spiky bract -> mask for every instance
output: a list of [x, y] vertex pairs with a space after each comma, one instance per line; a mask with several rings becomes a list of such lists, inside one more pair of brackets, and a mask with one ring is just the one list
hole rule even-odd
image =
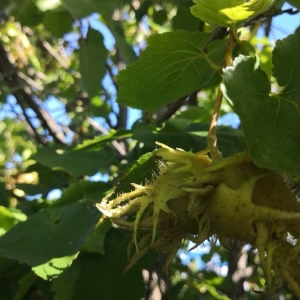
[[[128, 193], [124, 193], [109, 201], [108, 197], [96, 206], [103, 214], [102, 219], [108, 217], [119, 226], [133, 231], [133, 242], [128, 248], [130, 259], [127, 269], [131, 267], [137, 260], [149, 250], [153, 248], [169, 254], [167, 265], [176, 254], [184, 239], [189, 239], [199, 245], [214, 235], [219, 238], [222, 244], [226, 247], [228, 240], [234, 240], [244, 244], [248, 243], [257, 248], [260, 260], [266, 276], [267, 282], [266, 292], [272, 292], [278, 288], [278, 278], [282, 273], [291, 285], [292, 280], [297, 281], [292, 263], [299, 262], [299, 254], [298, 246], [300, 218], [300, 205], [289, 189], [285, 184], [282, 176], [276, 172], [256, 167], [247, 153], [235, 154], [228, 158], [213, 163], [207, 154], [187, 152], [181, 149], [173, 149], [165, 145], [158, 143], [161, 147], [153, 152], [154, 157], [158, 159], [159, 172], [155, 175], [153, 180], [142, 185], [133, 184], [134, 190]], [[289, 242], [288, 236], [293, 236], [293, 243]]]

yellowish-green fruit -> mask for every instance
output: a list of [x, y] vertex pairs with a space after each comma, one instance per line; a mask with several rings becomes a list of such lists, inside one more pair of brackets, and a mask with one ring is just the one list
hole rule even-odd
[[[232, 240], [241, 244], [248, 243], [257, 248], [261, 263], [266, 276], [267, 282], [266, 292], [272, 293], [277, 289], [283, 273], [289, 284], [293, 285], [292, 279], [295, 275], [292, 264], [299, 255], [298, 239], [300, 235], [299, 227], [300, 219], [300, 206], [290, 190], [285, 184], [282, 176], [276, 172], [256, 167], [247, 153], [240, 153], [213, 163], [208, 156], [201, 153], [193, 153], [159, 144], [161, 148], [152, 152], [155, 158], [163, 160], [158, 163], [160, 171], [151, 182], [146, 182], [144, 186], [133, 184], [134, 190], [128, 193], [121, 194], [109, 201], [106, 197], [97, 207], [103, 214], [102, 219], [108, 217], [116, 224], [123, 228], [133, 230], [133, 240], [127, 251], [131, 257], [127, 269], [131, 267], [136, 261], [148, 251], [153, 248], [168, 254], [167, 266], [176, 254], [184, 238], [194, 241], [197, 245], [214, 235], [220, 238], [224, 245], [228, 246]], [[127, 214], [134, 217], [132, 221], [126, 219]], [[286, 238], [293, 234], [293, 243]], [[283, 248], [287, 248], [286, 252], [279, 251]]]

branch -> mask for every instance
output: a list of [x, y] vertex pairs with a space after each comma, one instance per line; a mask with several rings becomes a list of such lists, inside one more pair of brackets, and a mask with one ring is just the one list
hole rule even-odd
[[[119, 104], [119, 112], [117, 116], [117, 122], [116, 126], [114, 126], [115, 129], [126, 128], [128, 113], [127, 107], [121, 104]], [[119, 91], [119, 87], [114, 78], [114, 75], [112, 70], [108, 63], [106, 63], [106, 68], [109, 75], [115, 87], [117, 92]]]
[[56, 51], [55, 50], [47, 41], [41, 41], [42, 44], [45, 49], [55, 58], [64, 69], [68, 69], [70, 65], [70, 63], [69, 61], [62, 58], [60, 54]]
[[28, 77], [26, 82], [20, 77], [20, 73], [18, 70], [8, 58], [8, 54], [0, 42], [0, 73], [10, 90], [13, 96], [16, 98], [17, 102], [21, 107], [23, 111], [25, 118], [29, 125], [35, 133], [36, 137], [39, 136], [38, 140], [40, 143], [43, 139], [37, 132], [30, 120], [26, 112], [27, 107], [31, 108], [39, 119], [44, 130], [46, 129], [56, 142], [60, 144], [65, 144], [65, 137], [59, 129], [56, 123], [52, 118], [38, 103], [34, 101], [32, 93], [29, 84], [32, 82], [28, 82]]
[[[222, 156], [218, 149], [216, 132], [217, 130], [217, 124], [221, 107], [223, 96], [222, 92], [219, 86], [216, 98], [215, 103], [213, 114], [210, 125], [207, 137], [208, 149], [210, 153], [213, 160], [219, 160]], [[234, 32], [230, 30], [230, 36], [224, 57], [224, 59], [225, 67], [233, 65], [232, 64], [232, 52], [236, 41], [234, 36]]]
[[113, 73], [111, 66], [106, 62], [105, 66], [106, 66], [107, 71], [110, 77], [110, 78], [112, 81], [115, 87], [117, 92], [118, 92], [119, 88], [119, 87], [114, 78], [115, 76]]
[[207, 138], [208, 147], [212, 158], [213, 160], [217, 160], [221, 158], [221, 154], [218, 149], [217, 142], [216, 132], [217, 130], [217, 124], [220, 110], [223, 96], [223, 95], [219, 86], [218, 90], [214, 108], [213, 114], [208, 133]]
[[156, 113], [156, 123], [158, 126], [162, 124], [165, 121], [169, 119], [175, 114], [178, 109], [180, 109], [187, 100], [188, 96], [184, 96], [174, 102], [171, 103], [159, 109]]
[[[97, 130], [104, 134], [108, 134], [110, 132], [107, 130], [102, 126], [98, 123], [93, 120], [92, 118], [88, 117], [87, 119], [88, 123], [92, 126]], [[114, 140], [113, 142], [112, 140], [112, 144], [119, 153], [120, 155], [124, 156], [128, 155], [127, 154], [124, 148], [118, 141]]]

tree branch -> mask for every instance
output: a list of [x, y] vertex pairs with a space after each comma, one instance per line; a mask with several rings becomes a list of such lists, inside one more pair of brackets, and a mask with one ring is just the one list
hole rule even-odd
[[21, 107], [25, 118], [29, 125], [35, 133], [36, 139], [44, 145], [43, 139], [37, 132], [30, 119], [26, 112], [27, 107], [31, 108], [35, 113], [38, 119], [39, 119], [44, 130], [47, 130], [56, 142], [60, 144], [65, 144], [65, 138], [63, 134], [59, 129], [57, 124], [52, 118], [33, 98], [31, 90], [29, 86], [30, 82], [25, 82], [23, 78], [20, 77], [20, 73], [17, 69], [9, 59], [8, 54], [0, 42], [0, 73], [5, 81], [13, 96], [16, 98], [17, 102]]

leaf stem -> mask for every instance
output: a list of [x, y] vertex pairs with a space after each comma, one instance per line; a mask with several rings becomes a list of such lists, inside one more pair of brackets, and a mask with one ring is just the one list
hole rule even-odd
[[[222, 157], [222, 155], [218, 148], [217, 141], [216, 130], [217, 132], [217, 124], [220, 112], [223, 96], [222, 92], [219, 86], [215, 102], [214, 110], [213, 113], [209, 129], [207, 136], [207, 140], [208, 148], [210, 152], [212, 160], [220, 160]], [[234, 33], [231, 29], [230, 31], [230, 35], [227, 47], [225, 53], [224, 57], [224, 61], [225, 67], [233, 65], [232, 64], [232, 52], [236, 41]]]
[[223, 95], [221, 90], [219, 86], [218, 90], [214, 108], [213, 115], [211, 120], [210, 127], [208, 132], [207, 139], [208, 146], [211, 156], [213, 160], [218, 160], [222, 158], [222, 156], [220, 152], [219, 151], [217, 144], [217, 138], [216, 134], [217, 128], [217, 124], [220, 110], [223, 96]]

